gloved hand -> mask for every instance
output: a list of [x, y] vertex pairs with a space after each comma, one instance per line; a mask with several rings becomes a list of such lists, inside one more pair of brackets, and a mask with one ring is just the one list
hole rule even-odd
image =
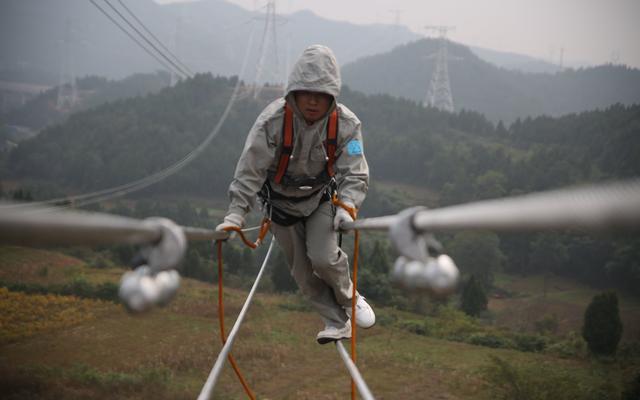
[[[345, 209], [341, 207], [337, 207], [336, 214], [334, 217], [333, 224], [334, 230], [339, 231], [341, 231], [340, 226], [341, 223], [346, 222], [351, 222], [355, 221], [353, 219]], [[349, 203], [345, 203], [348, 207], [354, 208], [354, 206], [353, 205]]]
[[[238, 214], [234, 213], [230, 213], [224, 218], [223, 222], [216, 227], [216, 231], [225, 231], [225, 228], [231, 227], [235, 227], [242, 228], [245, 223], [244, 217]], [[233, 232], [229, 232], [229, 239], [232, 239], [236, 233], [232, 231]]]

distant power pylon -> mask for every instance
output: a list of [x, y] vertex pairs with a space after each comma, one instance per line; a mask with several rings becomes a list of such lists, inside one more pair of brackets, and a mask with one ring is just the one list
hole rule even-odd
[[71, 36], [72, 32], [71, 21], [67, 19], [66, 24], [64, 38], [61, 42], [63, 48], [59, 52], [59, 56], [61, 60], [61, 65], [59, 79], [58, 92], [56, 104], [56, 108], [61, 111], [69, 111], [75, 106], [78, 100], [76, 81], [71, 49], [72, 43]]
[[[455, 29], [455, 27], [441, 26], [426, 26], [426, 30], [434, 30], [438, 32], [439, 36], [439, 47], [438, 51], [435, 55], [436, 62], [434, 71], [432, 75], [426, 97], [424, 102], [425, 106], [429, 106], [450, 112], [454, 112], [454, 107], [448, 71], [448, 61], [453, 58], [448, 56], [447, 47], [447, 31]], [[430, 55], [429, 58], [434, 58], [434, 55]]]
[[266, 6], [266, 10], [264, 16], [256, 18], [261, 20], [264, 19], [264, 29], [260, 46], [260, 56], [256, 68], [256, 72], [254, 82], [254, 98], [257, 98], [260, 93], [263, 81], [268, 81], [268, 78], [265, 78], [265, 72], [268, 58], [271, 54], [272, 62], [269, 77], [274, 81], [271, 83], [280, 83], [284, 81], [281, 75], [278, 54], [278, 44], [276, 30], [276, 26], [279, 21], [287, 22], [283, 18], [279, 17], [276, 12], [276, 4], [275, 0], [269, 0]]

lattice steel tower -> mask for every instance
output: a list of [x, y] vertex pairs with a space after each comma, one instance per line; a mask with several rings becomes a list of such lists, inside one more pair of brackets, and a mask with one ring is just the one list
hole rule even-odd
[[67, 19], [66, 23], [64, 39], [60, 42], [63, 48], [59, 53], [61, 60], [61, 65], [56, 106], [56, 108], [61, 111], [69, 111], [75, 106], [78, 100], [76, 81], [73, 65], [72, 54], [72, 41], [71, 37], [72, 33], [71, 20]]
[[438, 32], [439, 36], [438, 40], [439, 44], [438, 52], [434, 55], [430, 55], [429, 58], [436, 58], [435, 68], [431, 78], [426, 97], [424, 101], [424, 105], [433, 107], [450, 112], [454, 112], [454, 107], [448, 71], [448, 61], [450, 58], [447, 52], [447, 31], [455, 29], [455, 27], [441, 26], [426, 26], [427, 31], [434, 30]]
[[[260, 46], [260, 56], [256, 68], [256, 72], [254, 82], [255, 91], [254, 92], [254, 98], [257, 98], [260, 92], [262, 81], [268, 81], [269, 78], [274, 79], [275, 83], [281, 83], [280, 68], [278, 54], [278, 44], [276, 32], [276, 26], [278, 22], [287, 22], [276, 14], [276, 4], [275, 0], [269, 0], [267, 3], [265, 13], [263, 17], [257, 17], [265, 20], [264, 29]], [[274, 69], [269, 70], [266, 66], [269, 55], [273, 58], [271, 67]], [[265, 77], [265, 72], [271, 72], [269, 77]]]

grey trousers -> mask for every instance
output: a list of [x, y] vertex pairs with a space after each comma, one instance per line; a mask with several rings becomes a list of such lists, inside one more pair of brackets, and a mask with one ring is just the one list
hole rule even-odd
[[343, 307], [351, 307], [352, 283], [349, 273], [348, 256], [338, 246], [336, 233], [333, 229], [333, 217], [331, 205], [328, 201], [322, 203], [307, 219], [287, 227], [272, 223], [271, 230], [284, 253], [292, 276], [303, 294], [309, 299], [315, 309], [320, 315], [326, 325], [341, 327], [348, 319]]

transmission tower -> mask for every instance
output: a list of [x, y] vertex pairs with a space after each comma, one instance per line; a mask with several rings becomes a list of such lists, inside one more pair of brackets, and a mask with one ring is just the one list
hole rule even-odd
[[[281, 83], [283, 80], [280, 74], [280, 70], [278, 54], [278, 44], [276, 31], [276, 27], [279, 21], [285, 21], [276, 14], [276, 4], [275, 0], [269, 0], [265, 8], [265, 14], [255, 19], [264, 20], [264, 28], [260, 48], [260, 54], [256, 69], [254, 84], [254, 99], [260, 94], [262, 82], [273, 78], [273, 83]], [[271, 54], [272, 58], [271, 68], [267, 68], [267, 60]], [[270, 72], [269, 76], [265, 76], [266, 72]]]
[[59, 79], [58, 92], [56, 104], [56, 108], [61, 111], [69, 111], [75, 106], [78, 100], [75, 74], [72, 59], [72, 44], [71, 35], [72, 33], [71, 20], [67, 19], [66, 24], [64, 38], [61, 42], [61, 49], [59, 53], [61, 64]]
[[[425, 106], [429, 106], [450, 112], [454, 112], [454, 107], [448, 71], [448, 61], [453, 57], [449, 57], [447, 51], [447, 31], [456, 29], [455, 27], [443, 26], [426, 26], [427, 31], [437, 31], [439, 36], [438, 38], [439, 44], [438, 52], [435, 55], [436, 62], [434, 71], [432, 75], [426, 97], [424, 102]], [[429, 58], [434, 58], [434, 55], [430, 55]]]

